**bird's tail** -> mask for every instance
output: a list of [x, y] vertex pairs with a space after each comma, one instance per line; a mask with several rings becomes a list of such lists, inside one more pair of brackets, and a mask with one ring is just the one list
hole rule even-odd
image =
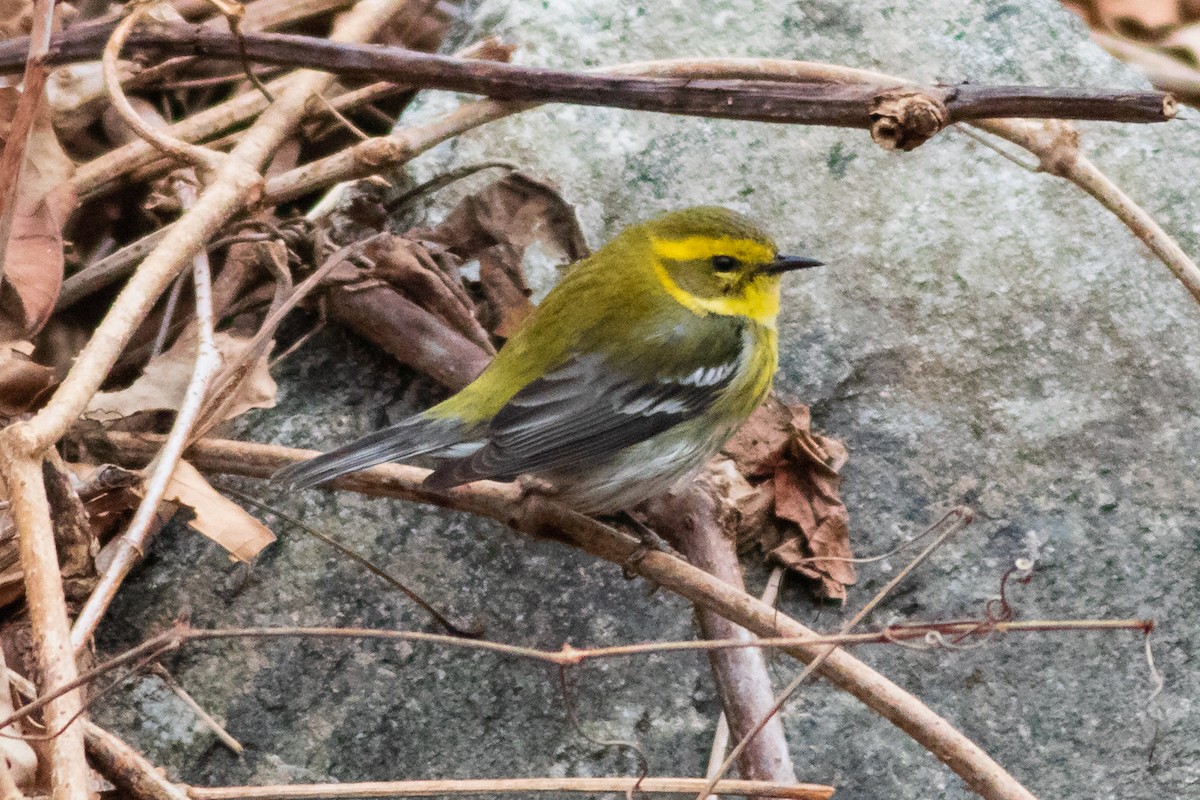
[[308, 460], [287, 466], [273, 474], [271, 480], [297, 488], [304, 488], [323, 483], [343, 475], [389, 461], [398, 461], [435, 452], [462, 442], [462, 427], [457, 423], [417, 415], [392, 426], [368, 435], [336, 449]]

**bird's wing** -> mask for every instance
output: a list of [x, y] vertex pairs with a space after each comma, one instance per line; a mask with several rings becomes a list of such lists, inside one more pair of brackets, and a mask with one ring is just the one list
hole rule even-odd
[[518, 391], [493, 419], [484, 435], [487, 444], [471, 455], [442, 464], [424, 483], [431, 488], [443, 489], [481, 479], [510, 480], [521, 474], [588, 467], [624, 448], [647, 439], [703, 412], [731, 382], [741, 365], [742, 355], [736, 350], [726, 358], [692, 366], [689, 373], [640, 380], [627, 375], [597, 354], [579, 355]]

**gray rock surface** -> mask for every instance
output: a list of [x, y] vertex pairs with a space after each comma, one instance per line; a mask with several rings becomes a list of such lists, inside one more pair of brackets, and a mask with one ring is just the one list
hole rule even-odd
[[[557, 106], [498, 123], [429, 154], [417, 167], [420, 177], [484, 158], [510, 158], [561, 184], [595, 245], [629, 222], [692, 203], [720, 203], [758, 216], [788, 248], [822, 256], [831, 266], [790, 280], [782, 322], [782, 390], [813, 405], [816, 425], [850, 445], [845, 488], [858, 553], [884, 552], [958, 502], [972, 504], [980, 521], [922, 568], [873, 620], [977, 615], [1015, 557], [1036, 557], [1036, 578], [1012, 593], [1021, 618], [1155, 617], [1154, 656], [1166, 684], [1155, 698], [1139, 636], [1132, 634], [1027, 635], [960, 652], [865, 648], [860, 654], [959, 726], [1044, 799], [1200, 797], [1200, 678], [1196, 666], [1200, 519], [1197, 497], [1200, 309], [1143, 246], [1092, 200], [1062, 181], [1025, 170], [954, 131], [909, 154], [881, 153], [863, 132], [696, 120]], [[634, 766], [629, 752], [596, 746], [569, 729], [553, 674], [542, 666], [429, 647], [289, 643], [195, 647], [175, 662], [177, 677], [250, 748], [241, 761], [228, 754], [154, 678], [139, 679], [103, 702], [97, 714], [183, 780], [206, 783], [608, 774]], [[1141, 80], [1088, 43], [1083, 27], [1050, 0], [879, 2], [567, 3], [494, 0], [481, 5], [472, 28], [522, 43], [521, 62], [573, 66], [697, 54], [802, 57], [945, 81], [1141, 87]], [[550, 647], [688, 637], [693, 630], [686, 603], [622, 580], [617, 570], [551, 544], [531, 542], [494, 525], [417, 506], [312, 491], [274, 500], [382, 563], [458, 614], [481, 616], [496, 639]], [[246, 579], [209, 543], [182, 529], [167, 534], [121, 597], [101, 640], [107, 651], [131, 644], [187, 606], [197, 624], [426, 625], [408, 602], [318, 543], [277, 524], [282, 535]], [[708, 669], [698, 656], [662, 656], [592, 665], [573, 674], [573, 701], [592, 736], [639, 740], [657, 774], [701, 774], [716, 712]], [[329, 332], [281, 368], [281, 404], [244, 424], [246, 439], [323, 447], [350, 439], [431, 400], [435, 393], [357, 341]], [[960, 780], [890, 725], [826, 686], [816, 686], [788, 708], [786, 721], [799, 775], [837, 785], [844, 798], [967, 798]], [[1200, 128], [1184, 122], [1161, 126], [1083, 125], [1089, 154], [1194, 253], [1200, 253]], [[817, 608], [795, 584], [782, 597], [787, 612], [819, 627], [834, 628], [842, 611]], [[859, 606], [904, 562], [902, 555], [864, 568], [850, 605]], [[458, 101], [441, 94], [423, 101], [418, 118]], [[781, 658], [773, 665], [782, 686], [797, 667]]]

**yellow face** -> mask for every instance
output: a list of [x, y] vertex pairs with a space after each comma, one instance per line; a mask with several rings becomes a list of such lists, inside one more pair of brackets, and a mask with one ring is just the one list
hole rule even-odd
[[773, 326], [779, 310], [780, 277], [770, 270], [777, 256], [774, 248], [759, 240], [732, 236], [691, 235], [679, 238], [661, 237], [651, 233], [650, 244], [655, 258], [655, 272], [670, 295], [694, 313], [742, 316], [764, 325]]

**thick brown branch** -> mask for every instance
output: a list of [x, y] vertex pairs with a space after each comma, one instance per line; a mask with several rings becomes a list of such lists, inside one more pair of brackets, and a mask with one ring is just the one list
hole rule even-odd
[[[716, 505], [708, 492], [695, 490], [663, 498], [652, 510], [653, 525], [661, 533], [668, 536], [668, 528], [679, 534], [675, 543], [691, 563], [741, 591], [746, 591], [734, 541], [721, 526]], [[769, 716], [774, 700], [774, 691], [763, 653], [755, 648], [709, 650], [710, 664], [733, 740], [740, 741], [748, 736], [762, 718]], [[780, 715], [771, 715], [769, 721], [745, 749], [738, 761], [740, 776], [746, 779], [791, 783], [796, 777]], [[708, 640], [755, 639], [749, 632], [720, 615], [698, 604], [696, 608], [697, 621], [704, 636]]]
[[493, 357], [477, 345], [449, 327], [428, 311], [381, 282], [362, 287], [334, 286], [325, 295], [331, 315], [382, 348], [402, 363], [428, 375], [449, 388], [457, 390], [468, 383], [485, 368]]
[[[912, 125], [907, 115], [916, 113], [918, 130], [931, 122], [937, 130], [956, 122], [987, 118], [1016, 117], [1107, 120], [1125, 122], [1161, 122], [1174, 116], [1175, 103], [1170, 94], [1067, 88], [982, 86], [965, 85], [907, 88], [898, 96], [893, 85], [782, 82], [758, 80], [711, 80], [642, 77], [573, 72], [425, 54], [397, 47], [344, 44], [317, 38], [282, 34], [245, 34], [245, 52], [250, 61], [330, 71], [345, 77], [398, 81], [412, 86], [479, 94], [503, 100], [570, 103], [733, 119], [875, 129], [883, 116], [886, 124]], [[228, 32], [175, 24], [137, 32], [127, 42], [127, 52], [238, 59], [239, 43]], [[68, 32], [54, 38], [47, 58], [53, 65], [95, 58], [100, 51], [100, 39], [90, 28], [77, 37]], [[24, 62], [20, 43], [0, 47], [0, 73], [11, 72]], [[898, 147], [916, 146], [901, 139]], [[897, 101], [903, 106], [896, 117]]]

